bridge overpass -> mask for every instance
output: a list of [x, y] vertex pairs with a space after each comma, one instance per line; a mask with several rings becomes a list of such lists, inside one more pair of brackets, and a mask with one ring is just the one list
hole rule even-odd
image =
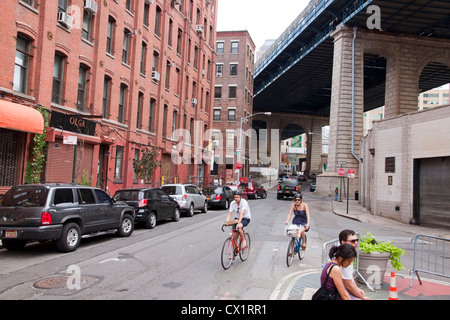
[[[320, 117], [329, 119], [330, 131], [328, 163], [327, 171], [318, 182], [318, 191], [325, 193], [331, 192], [336, 180], [337, 161], [346, 162], [345, 168], [359, 168], [359, 143], [363, 134], [363, 112], [385, 105], [385, 118], [418, 110], [418, 93], [450, 83], [450, 1], [416, 0], [312, 0], [306, 8], [256, 63], [254, 82], [254, 112], [272, 112], [280, 115], [310, 118]], [[285, 130], [283, 138], [306, 132], [319, 131], [314, 126], [310, 129], [295, 125], [293, 130]], [[310, 163], [311, 172], [318, 171], [318, 165]], [[275, 128], [276, 124], [269, 124], [273, 120], [267, 117], [267, 127]], [[353, 189], [358, 188], [359, 180], [354, 179]], [[323, 125], [319, 120], [317, 125]]]

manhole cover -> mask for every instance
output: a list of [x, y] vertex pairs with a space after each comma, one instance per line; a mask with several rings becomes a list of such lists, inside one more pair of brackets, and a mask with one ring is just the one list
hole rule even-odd
[[68, 277], [53, 277], [44, 279], [38, 281], [33, 284], [34, 287], [40, 289], [48, 289], [63, 288], [67, 286], [67, 281]]

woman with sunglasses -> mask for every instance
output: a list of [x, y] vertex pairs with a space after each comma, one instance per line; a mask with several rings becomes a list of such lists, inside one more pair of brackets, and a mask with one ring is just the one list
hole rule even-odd
[[305, 231], [308, 231], [310, 227], [310, 217], [309, 208], [307, 204], [303, 202], [303, 198], [301, 194], [295, 194], [293, 203], [290, 208], [289, 213], [285, 222], [285, 225], [288, 225], [292, 213], [294, 213], [294, 217], [292, 223], [300, 227], [301, 226], [303, 227], [301, 232], [302, 244], [302, 250], [306, 250]]

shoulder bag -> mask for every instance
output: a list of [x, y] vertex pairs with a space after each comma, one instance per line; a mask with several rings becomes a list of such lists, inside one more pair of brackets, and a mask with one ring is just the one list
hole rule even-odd
[[315, 293], [312, 297], [312, 300], [339, 300], [340, 296], [337, 290], [337, 288], [331, 289], [332, 290], [326, 288], [326, 284], [327, 284], [330, 273], [332, 269], [332, 268], [337, 265], [335, 263], [330, 269], [327, 274], [327, 276], [324, 283]]

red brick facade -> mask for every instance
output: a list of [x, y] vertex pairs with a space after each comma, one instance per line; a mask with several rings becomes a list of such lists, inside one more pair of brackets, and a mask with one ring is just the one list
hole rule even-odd
[[[159, 185], [163, 176], [165, 181], [192, 182], [209, 178], [209, 167], [206, 163], [173, 165], [170, 153], [179, 143], [172, 138], [172, 129], [190, 128], [194, 122], [203, 132], [212, 128], [212, 105], [214, 90], [214, 79], [217, 7], [216, 0], [98, 0], [94, 1], [76, 0], [58, 1], [28, 0], [15, 0], [3, 5], [0, 15], [0, 91], [5, 97], [17, 99], [26, 104], [42, 105], [53, 112], [47, 132], [48, 149], [45, 173], [41, 180], [69, 182], [73, 177], [77, 183], [90, 181], [91, 185], [105, 187], [112, 193], [118, 188]], [[141, 157], [145, 146], [157, 146], [161, 167], [157, 169], [151, 182], [138, 180], [134, 174], [133, 159]], [[28, 44], [28, 62], [23, 82], [25, 89], [21, 93], [16, 86], [19, 38]], [[77, 136], [77, 148], [62, 142], [65, 135]], [[68, 16], [72, 16], [72, 26], [66, 24]], [[57, 59], [61, 59], [61, 69], [57, 69]]]

